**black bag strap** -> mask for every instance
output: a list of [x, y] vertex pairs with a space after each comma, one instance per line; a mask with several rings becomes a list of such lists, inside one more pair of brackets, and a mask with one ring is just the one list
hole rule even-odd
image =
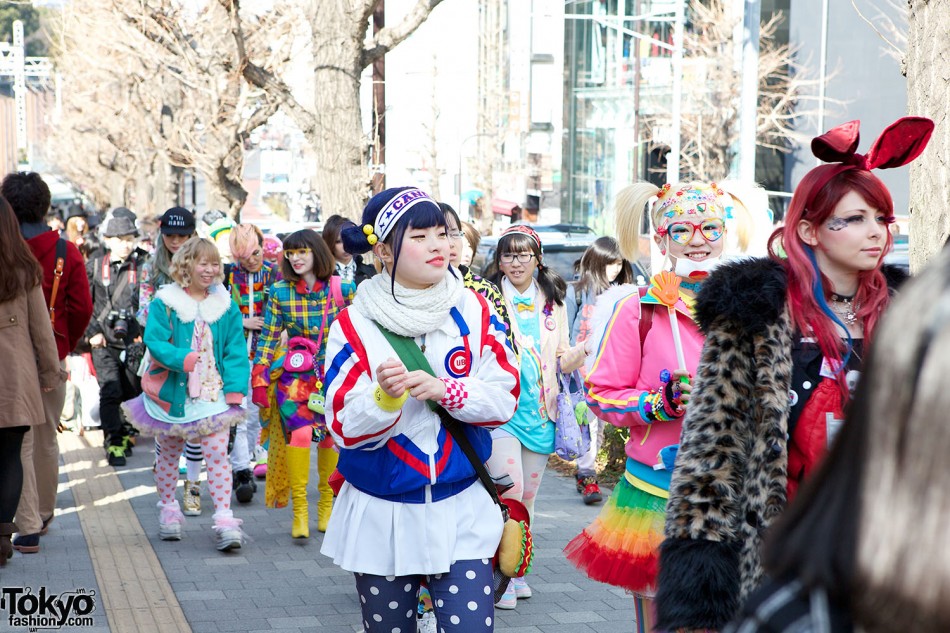
[[[500, 500], [495, 483], [484, 464], [479, 458], [471, 442], [461, 427], [461, 423], [436, 402], [427, 399], [426, 403], [439, 417], [442, 424], [447, 430], [469, 460], [481, 482], [488, 492], [494, 502], [502, 508], [503, 512], [507, 517], [507, 508]], [[422, 370], [436, 378], [435, 373], [419, 347], [413, 339], [396, 334], [376, 323], [377, 327], [393, 348], [397, 355], [409, 371]]]

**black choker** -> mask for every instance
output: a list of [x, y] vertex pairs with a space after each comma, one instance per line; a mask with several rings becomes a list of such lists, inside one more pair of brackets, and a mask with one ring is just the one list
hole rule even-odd
[[854, 300], [854, 295], [848, 296], [842, 295], [832, 292], [831, 295], [831, 300], [835, 302], [846, 303], [850, 303]]

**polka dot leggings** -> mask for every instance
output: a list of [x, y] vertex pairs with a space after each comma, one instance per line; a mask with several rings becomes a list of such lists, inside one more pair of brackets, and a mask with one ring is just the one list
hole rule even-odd
[[379, 576], [355, 573], [365, 632], [370, 633], [415, 633], [417, 625], [416, 614], [420, 581], [427, 580], [440, 633], [491, 633], [494, 629], [494, 608], [492, 590], [492, 567], [489, 559], [457, 561], [446, 574], [401, 576]]
[[[208, 489], [213, 501], [216, 518], [231, 517], [230, 502], [232, 487], [232, 475], [227, 453], [227, 447], [229, 436], [229, 428], [214, 434], [200, 437], [200, 444], [207, 465], [208, 477]], [[159, 434], [155, 441], [159, 445], [155, 473], [155, 480], [161, 503], [165, 506], [172, 506], [175, 502], [175, 492], [179, 478], [178, 464], [185, 442], [182, 438]]]

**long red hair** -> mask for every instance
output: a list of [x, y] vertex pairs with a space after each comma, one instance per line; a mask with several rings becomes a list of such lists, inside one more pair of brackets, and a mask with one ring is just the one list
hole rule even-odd
[[[893, 201], [884, 183], [869, 171], [858, 169], [845, 170], [831, 178], [815, 195], [810, 209], [804, 208], [812, 190], [829, 170], [838, 168], [838, 165], [821, 165], [807, 173], [796, 189], [789, 206], [784, 226], [773, 233], [769, 241], [769, 256], [784, 266], [787, 274], [787, 297], [791, 319], [796, 328], [805, 335], [812, 332], [823, 355], [830, 360], [841, 362], [845, 350], [834, 323], [818, 302], [824, 303], [824, 292], [832, 289], [830, 280], [819, 270], [810, 246], [801, 241], [797, 228], [803, 219], [818, 227], [828, 219], [843, 196], [852, 191], [858, 193], [870, 207], [876, 209], [889, 220], [893, 220]], [[875, 269], [859, 273], [854, 305], [859, 306], [856, 315], [863, 325], [865, 343], [870, 340], [879, 318], [890, 299], [886, 280], [879, 264]], [[837, 376], [843, 399], [847, 399], [848, 389], [844, 379], [844, 371]], [[886, 243], [882, 255], [888, 253], [894, 241], [891, 232], [886, 231]], [[786, 257], [782, 258], [778, 253], [779, 246], [784, 250]]]

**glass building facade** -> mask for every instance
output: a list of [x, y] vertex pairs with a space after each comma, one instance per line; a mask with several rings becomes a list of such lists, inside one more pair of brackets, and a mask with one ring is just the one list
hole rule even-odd
[[[612, 204], [618, 189], [638, 180], [651, 181], [659, 185], [665, 182], [665, 144], [672, 130], [662, 128], [644, 129], [645, 121], [661, 119], [672, 110], [672, 28], [678, 0], [567, 0], [565, 7], [565, 77], [564, 147], [562, 163], [563, 220], [587, 225], [602, 233], [613, 233]], [[760, 150], [757, 154], [757, 179], [771, 189], [784, 190], [782, 175], [783, 155]], [[762, 18], [781, 10], [788, 11], [789, 0], [762, 0]], [[777, 43], [788, 42], [788, 26], [781, 26], [776, 36]], [[685, 29], [690, 30], [688, 9]]]
[[564, 191], [564, 219], [591, 226], [600, 232], [609, 232], [613, 219], [608, 217], [616, 190], [643, 177], [662, 180], [662, 175], [650, 171], [658, 166], [660, 152], [652, 152], [643, 142], [639, 124], [643, 114], [659, 108], [669, 110], [672, 90], [670, 49], [672, 24], [676, 0], [582, 0], [566, 3], [565, 74], [567, 105], [565, 112]]

